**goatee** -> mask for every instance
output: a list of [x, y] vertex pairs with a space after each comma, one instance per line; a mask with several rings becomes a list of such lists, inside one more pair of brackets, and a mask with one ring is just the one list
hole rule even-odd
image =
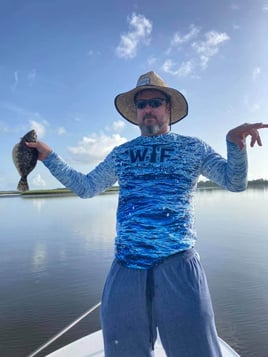
[[155, 125], [148, 125], [150, 126], [144, 125], [142, 125], [141, 128], [140, 128], [143, 135], [147, 135], [148, 137], [148, 135], [152, 136], [153, 135], [157, 135], [160, 131], [161, 129], [159, 125], [157, 124], [153, 124]]

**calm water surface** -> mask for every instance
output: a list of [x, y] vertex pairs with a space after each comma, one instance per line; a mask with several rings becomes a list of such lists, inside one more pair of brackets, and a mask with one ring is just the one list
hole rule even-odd
[[[115, 232], [115, 214], [117, 202], [117, 195], [102, 195], [89, 200], [83, 200], [77, 197], [43, 198], [0, 198], [1, 231], [0, 246], [0, 357], [25, 357], [94, 305], [100, 300], [103, 284], [113, 257], [113, 243]], [[199, 238], [197, 247], [206, 270], [213, 300], [219, 335], [230, 344], [244, 357], [268, 357], [268, 222], [267, 218], [268, 202], [268, 191], [251, 189], [242, 193], [230, 193], [222, 190], [198, 191], [196, 198], [196, 222]], [[46, 349], [46, 353], [60, 346], [100, 328], [97, 311], [53, 344], [51, 349]]]

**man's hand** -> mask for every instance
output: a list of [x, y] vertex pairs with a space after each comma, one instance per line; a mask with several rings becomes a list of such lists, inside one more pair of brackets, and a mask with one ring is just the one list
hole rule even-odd
[[42, 161], [45, 160], [52, 151], [52, 149], [44, 143], [39, 141], [35, 142], [26, 142], [26, 145], [31, 148], [35, 148], [38, 152], [38, 160]]
[[227, 139], [231, 142], [232, 142], [238, 145], [241, 150], [246, 146], [246, 140], [247, 136], [251, 136], [250, 146], [253, 147], [256, 143], [256, 141], [259, 146], [262, 146], [262, 144], [258, 129], [267, 128], [268, 128], [268, 124], [258, 123], [251, 124], [245, 123], [229, 131], [227, 135]]

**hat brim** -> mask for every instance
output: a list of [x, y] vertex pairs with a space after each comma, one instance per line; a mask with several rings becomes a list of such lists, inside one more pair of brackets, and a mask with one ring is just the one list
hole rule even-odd
[[183, 94], [175, 89], [167, 87], [151, 85], [146, 85], [137, 87], [127, 92], [117, 95], [114, 101], [115, 106], [118, 112], [127, 120], [133, 124], [137, 125], [137, 115], [134, 100], [135, 95], [139, 92], [145, 90], [158, 90], [164, 93], [170, 97], [171, 109], [171, 124], [174, 124], [186, 117], [188, 113], [188, 104]]

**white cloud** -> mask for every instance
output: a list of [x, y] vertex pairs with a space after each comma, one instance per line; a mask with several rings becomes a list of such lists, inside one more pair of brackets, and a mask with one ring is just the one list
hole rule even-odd
[[59, 127], [57, 130], [58, 135], [60, 135], [60, 136], [65, 134], [66, 132], [65, 128], [63, 127]]
[[192, 43], [192, 47], [196, 52], [199, 56], [200, 60], [200, 64], [202, 68], [206, 68], [208, 63], [209, 59], [218, 53], [220, 45], [221, 45], [226, 41], [230, 39], [229, 36], [225, 33], [220, 33], [216, 31], [212, 31], [205, 33], [205, 40]]
[[157, 61], [157, 58], [155, 57], [150, 57], [147, 59], [147, 63], [149, 67], [151, 67], [155, 65]]
[[38, 137], [40, 138], [44, 136], [45, 134], [45, 126], [42, 124], [36, 121], [32, 120], [30, 121], [31, 129], [34, 129], [36, 132]]
[[171, 74], [175, 76], [181, 77], [185, 77], [192, 73], [194, 66], [193, 62], [192, 61], [188, 61], [184, 62], [179, 65], [174, 62], [173, 60], [169, 59], [167, 59], [162, 66], [162, 70], [167, 73]]
[[13, 75], [14, 77], [14, 81], [11, 86], [11, 89], [15, 91], [19, 84], [19, 83], [25, 81], [25, 77], [30, 86], [31, 85], [32, 85], [36, 79], [36, 70], [34, 69], [29, 72], [25, 74], [25, 73], [17, 71], [15, 71]]
[[14, 81], [12, 85], [11, 84], [11, 89], [13, 90], [17, 90], [16, 89], [19, 83], [19, 73], [20, 72], [16, 71], [14, 73]]
[[[208, 32], [203, 34], [201, 33], [201, 29], [192, 24], [190, 27], [188, 32], [184, 34], [177, 32], [174, 34], [169, 47], [165, 54], [167, 58], [164, 61], [161, 67], [163, 71], [170, 74], [178, 77], [197, 76], [196, 69], [206, 69], [210, 59], [218, 53], [221, 45], [231, 38], [225, 33], [220, 33], [214, 30]], [[179, 58], [177, 60], [178, 54], [171, 57], [171, 53], [175, 50], [180, 51]]]
[[199, 34], [200, 31], [201, 30], [192, 24], [191, 23], [189, 32], [184, 35], [182, 35], [178, 32], [175, 33], [171, 41], [171, 46], [174, 47], [175, 47], [181, 44], [188, 42], [194, 38]]
[[111, 125], [104, 126], [106, 127], [104, 128], [106, 132], [110, 132], [109, 133], [113, 131], [113, 132], [118, 133], [122, 131], [126, 125], [124, 121], [120, 120], [116, 120], [118, 121], [114, 121]]
[[34, 177], [33, 177], [32, 181], [35, 186], [42, 186], [42, 187], [46, 186], [46, 181], [42, 178], [40, 174], [38, 174]]
[[150, 42], [150, 35], [152, 31], [152, 23], [146, 18], [142, 15], [136, 15], [134, 12], [129, 20], [128, 18], [129, 26], [129, 32], [126, 34], [122, 34], [121, 37], [120, 42], [116, 49], [116, 53], [119, 57], [124, 58], [134, 58], [137, 53], [137, 49], [140, 44], [148, 45]]
[[255, 67], [252, 72], [252, 78], [254, 82], [260, 74], [261, 72], [261, 71], [260, 67]]
[[175, 32], [170, 42], [170, 46], [169, 47], [166, 51], [166, 55], [170, 55], [171, 51], [175, 49], [180, 49], [182, 45], [187, 43], [191, 41], [193, 38], [197, 37], [200, 31], [201, 30], [194, 25], [192, 23], [190, 26], [189, 32], [183, 35], [179, 32]]
[[263, 11], [266, 12], [268, 11], [268, 4], [267, 4], [263, 6]]
[[126, 138], [122, 137], [118, 134], [113, 134], [112, 136], [108, 136], [104, 134], [96, 135], [98, 134], [91, 134], [93, 135], [83, 137], [76, 147], [69, 147], [68, 149], [72, 156], [74, 160], [78, 161], [92, 164], [96, 164], [105, 158], [105, 157], [114, 147], [122, 144], [128, 140]]
[[118, 121], [114, 121], [112, 124], [113, 129], [115, 132], [119, 132], [120, 131], [126, 126], [125, 122], [124, 122], [121, 120], [116, 120]]

